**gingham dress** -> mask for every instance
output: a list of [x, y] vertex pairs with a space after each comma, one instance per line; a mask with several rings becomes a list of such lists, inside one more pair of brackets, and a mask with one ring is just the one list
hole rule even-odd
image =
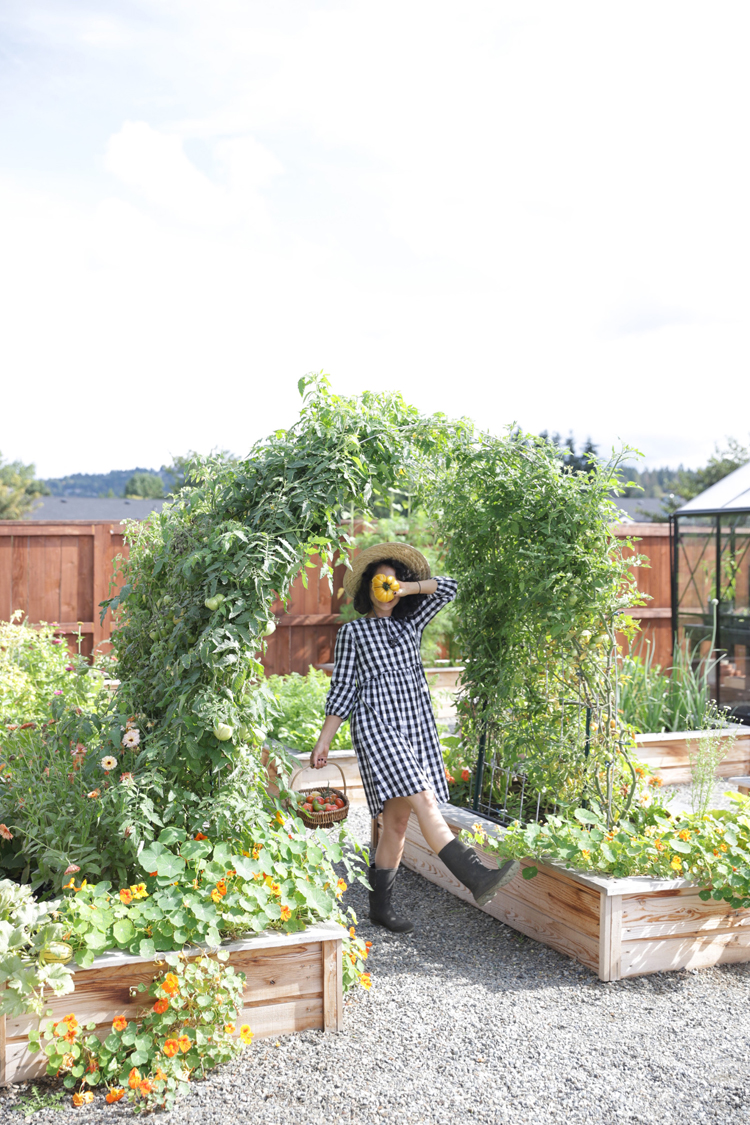
[[427, 623], [456, 596], [457, 583], [451, 578], [437, 578], [437, 592], [426, 597], [413, 616], [400, 620], [388, 618], [364, 617], [341, 626], [337, 636], [331, 686], [326, 701], [326, 714], [350, 719], [352, 740], [356, 752], [370, 813], [375, 817], [389, 798], [431, 790], [440, 802], [449, 799], [441, 750], [428, 687], [420, 656], [421, 635]]

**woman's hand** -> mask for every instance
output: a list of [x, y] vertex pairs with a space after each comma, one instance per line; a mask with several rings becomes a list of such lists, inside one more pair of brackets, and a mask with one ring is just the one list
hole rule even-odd
[[328, 715], [325, 720], [319, 737], [310, 756], [310, 768], [322, 769], [327, 763], [327, 759], [331, 743], [341, 725], [346, 719], [335, 715]]
[[310, 754], [310, 765], [312, 768], [319, 769], [324, 767], [327, 763], [327, 759], [329, 751], [329, 746], [316, 746]]

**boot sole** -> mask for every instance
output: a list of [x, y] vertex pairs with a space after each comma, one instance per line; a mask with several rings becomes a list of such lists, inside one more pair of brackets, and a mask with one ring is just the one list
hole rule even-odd
[[475, 900], [479, 906], [487, 905], [501, 888], [513, 880], [521, 869], [521, 865], [519, 861], [515, 860], [507, 863], [507, 870], [503, 871], [498, 880], [495, 882], [478, 896], [475, 896]]

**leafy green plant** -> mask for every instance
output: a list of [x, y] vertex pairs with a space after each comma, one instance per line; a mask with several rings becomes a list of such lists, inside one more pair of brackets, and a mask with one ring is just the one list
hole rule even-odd
[[[40, 1015], [44, 1006], [44, 990], [49, 989], [57, 995], [63, 995], [73, 990], [70, 971], [64, 964], [52, 960], [53, 955], [60, 956], [59, 946], [66, 930], [56, 919], [58, 901], [36, 903], [29, 886], [20, 886], [8, 880], [0, 880], [0, 984], [5, 986], [0, 993], [0, 1015], [17, 1016], [28, 1010]], [[70, 957], [71, 951], [63, 946], [62, 957]]]
[[625, 558], [626, 543], [610, 535], [617, 508], [610, 495], [619, 488], [618, 468], [627, 450], [607, 463], [592, 461], [588, 473], [566, 470], [555, 447], [541, 438], [513, 431], [501, 439], [483, 435], [456, 450], [446, 472], [434, 478], [430, 503], [439, 514], [438, 533], [446, 544], [446, 568], [460, 583], [456, 601], [457, 641], [466, 659], [460, 708], [462, 736], [476, 758], [482, 743], [498, 766], [527, 774], [536, 796], [547, 805], [561, 801], [571, 806], [590, 800], [603, 805], [614, 822], [626, 809], [633, 795], [632, 734], [617, 717], [617, 631], [633, 634], [636, 625], [622, 612], [640, 601], [631, 568], [640, 563], [640, 556]]
[[[747, 909], [750, 905], [750, 799], [731, 792], [738, 809], [733, 812], [717, 810], [701, 814], [672, 815], [656, 802], [633, 818], [622, 818], [616, 826], [611, 826], [597, 810], [579, 808], [569, 816], [550, 815], [544, 823], [514, 824], [502, 835], [488, 835], [480, 824], [462, 834], [464, 838], [492, 855], [503, 857], [533, 858], [542, 863], [556, 862], [572, 868], [615, 876], [646, 875], [667, 878], [684, 878], [703, 887], [700, 896], [703, 900], [725, 901], [734, 909]], [[539, 872], [535, 866], [527, 866], [523, 873], [525, 878], [532, 878]]]
[[716, 779], [716, 768], [729, 752], [736, 741], [735, 735], [722, 729], [721, 717], [714, 713], [713, 728], [702, 731], [695, 747], [689, 754], [691, 770], [691, 800], [693, 813], [698, 816], [705, 814], [712, 798]]
[[58, 636], [53, 625], [31, 626], [20, 611], [13, 614], [11, 622], [0, 622], [0, 722], [10, 726], [32, 723], [42, 723], [50, 720], [52, 710], [62, 703], [71, 708], [96, 709], [102, 696], [104, 677], [100, 669], [92, 666], [80, 653], [80, 633], [78, 653], [71, 655], [64, 639]]
[[177, 1097], [186, 1091], [190, 1079], [234, 1058], [253, 1038], [249, 1024], [240, 1028], [237, 1036], [235, 1022], [242, 1005], [243, 976], [224, 963], [229, 955], [220, 950], [214, 957], [204, 953], [192, 960], [179, 953], [167, 953], [163, 959], [170, 971], [159, 973], [148, 987], [143, 982], [130, 992], [148, 992], [149, 1004], [134, 1021], [123, 1016], [115, 1017], [110, 1034], [102, 1041], [93, 1033], [96, 1025], [90, 1022], [83, 1030], [73, 1012], [59, 1022], [46, 1021], [39, 1032], [29, 1032], [30, 1052], [42, 1049], [47, 1057], [47, 1074], [64, 1075], [63, 1083], [69, 1090], [80, 1089], [73, 1096], [73, 1105], [82, 1105], [93, 1099], [89, 1088], [105, 1084], [110, 1088], [106, 1100], [112, 1104], [126, 1095], [137, 1111], [172, 1107]]
[[[268, 686], [278, 708], [277, 713], [269, 716], [268, 736], [295, 751], [310, 753], [314, 747], [325, 715], [325, 699], [330, 686], [330, 679], [323, 671], [316, 669], [311, 665], [306, 676], [293, 673], [283, 676], [274, 675], [268, 678]], [[342, 725], [331, 746], [331, 750], [352, 749], [349, 725], [347, 721]]]
[[625, 723], [630, 724], [636, 731], [652, 733], [711, 729], [715, 724], [715, 705], [710, 696], [710, 676], [718, 667], [719, 659], [711, 655], [701, 656], [693, 654], [686, 642], [675, 647], [672, 664], [666, 673], [653, 661], [653, 648], [647, 640], [639, 644], [634, 651], [623, 657], [620, 676], [620, 712]]
[[7, 733], [0, 756], [0, 817], [5, 828], [0, 849], [0, 870], [19, 880], [57, 893], [72, 871], [84, 870], [88, 876], [126, 881], [136, 864], [137, 849], [159, 830], [160, 818], [153, 804], [158, 794], [151, 784], [149, 771], [134, 771], [138, 747], [125, 744], [141, 738], [136, 724], [112, 710], [99, 714], [79, 715], [58, 704], [52, 713], [60, 716], [39, 729], [32, 726]]
[[[351, 908], [343, 912], [339, 901], [348, 884], [336, 875], [333, 863], [343, 863], [349, 880], [365, 881], [362, 872], [343, 845], [347, 835], [342, 831], [337, 842], [321, 829], [306, 837], [301, 821], [277, 808], [273, 816], [259, 812], [253, 824], [231, 841], [212, 842], [201, 833], [189, 840], [182, 829], [170, 825], [138, 855], [142, 880], [115, 892], [108, 880], [77, 886], [73, 878], [66, 887], [72, 892], [59, 912], [79, 965], [91, 966], [95, 956], [109, 949], [119, 949], [143, 957], [200, 943], [213, 947], [244, 934], [273, 929], [294, 933], [315, 922], [335, 918], [357, 923]], [[362, 946], [355, 944], [347, 947], [361, 953]]]
[[31, 1119], [35, 1113], [46, 1110], [59, 1111], [63, 1110], [61, 1103], [65, 1095], [63, 1091], [58, 1090], [52, 1091], [46, 1090], [38, 1085], [34, 1086], [18, 1099], [13, 1107], [14, 1111], [23, 1115], [27, 1121]]

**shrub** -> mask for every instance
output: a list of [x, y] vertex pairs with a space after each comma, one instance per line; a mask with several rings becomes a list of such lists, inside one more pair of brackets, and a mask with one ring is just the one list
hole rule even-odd
[[52, 625], [31, 626], [17, 611], [9, 624], [0, 622], [0, 722], [6, 725], [18, 725], [49, 720], [53, 706], [58, 710], [61, 703], [73, 708], [96, 709], [102, 697], [104, 676], [97, 667], [92, 667], [80, 653], [71, 655], [64, 639], [58, 636]]
[[[283, 676], [269, 676], [268, 683], [272, 696], [278, 706], [278, 713], [270, 718], [269, 736], [292, 750], [308, 753], [312, 751], [319, 735], [325, 716], [325, 699], [330, 686], [330, 678], [321, 670], [316, 669], [311, 665], [306, 676], [293, 673]], [[332, 750], [349, 749], [352, 745], [348, 721], [341, 726], [331, 746]]]

